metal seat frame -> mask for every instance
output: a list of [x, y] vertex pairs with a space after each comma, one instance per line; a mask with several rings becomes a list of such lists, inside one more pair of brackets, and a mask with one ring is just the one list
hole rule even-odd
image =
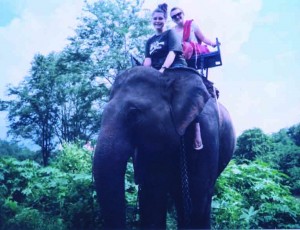
[[[208, 78], [208, 69], [210, 68], [217, 67], [222, 65], [222, 61], [220, 48], [220, 44], [218, 40], [218, 38], [216, 38], [217, 50], [206, 54], [194, 55], [188, 60], [187, 61], [188, 66], [196, 69], [200, 71], [201, 74], [207, 78]], [[204, 74], [205, 71], [205, 76]]]

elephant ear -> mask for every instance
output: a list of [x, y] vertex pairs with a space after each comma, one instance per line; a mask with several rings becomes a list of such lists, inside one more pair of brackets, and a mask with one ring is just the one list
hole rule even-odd
[[195, 119], [201, 112], [204, 107], [210, 96], [204, 84], [200, 75], [196, 72], [192, 70], [184, 69], [170, 69], [166, 71], [165, 70], [164, 74], [167, 80], [167, 85], [170, 103], [171, 104], [173, 117], [175, 123], [176, 129], [179, 135], [184, 135], [187, 128]]

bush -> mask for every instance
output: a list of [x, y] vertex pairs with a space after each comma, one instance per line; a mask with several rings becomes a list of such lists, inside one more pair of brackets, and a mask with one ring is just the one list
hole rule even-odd
[[[87, 229], [96, 229], [102, 226], [99, 217], [99, 208], [96, 201], [96, 195], [94, 190], [92, 176], [91, 153], [76, 145], [67, 144], [48, 167], [43, 167], [31, 160], [19, 161], [13, 158], [0, 158], [0, 229]], [[289, 187], [281, 185], [287, 176], [260, 161], [250, 162], [239, 165], [232, 161], [218, 180], [212, 206], [213, 218], [213, 228], [220, 229], [274, 228], [300, 228], [300, 210], [299, 203], [290, 195]], [[125, 188], [127, 203], [127, 212], [128, 228], [132, 229], [139, 227], [136, 202], [138, 189], [134, 182], [132, 162], [128, 163], [126, 174]], [[167, 220], [169, 228], [173, 229], [177, 226], [174, 220], [176, 213], [171, 205]]]
[[67, 227], [64, 225], [62, 220], [51, 216], [47, 216], [39, 212], [38, 210], [26, 207], [21, 207], [15, 202], [7, 200], [7, 202], [3, 205], [2, 210], [6, 215], [6, 216], [11, 218], [7, 218], [3, 225], [1, 225], [1, 229], [12, 230], [18, 229], [27, 230], [32, 230], [30, 229], [39, 230], [63, 230]]
[[[0, 158], [0, 195], [2, 203], [7, 204], [5, 209], [1, 211], [1, 220], [6, 229], [16, 229], [19, 225], [28, 226], [28, 229], [37, 229], [41, 228], [50, 229], [50, 225], [70, 229], [91, 229], [96, 228], [100, 224], [96, 214], [97, 206], [92, 180], [91, 167], [91, 155], [84, 150], [75, 145], [67, 145], [60, 155], [56, 160], [52, 162], [52, 165], [44, 168], [35, 162], [27, 160], [25, 161], [19, 161], [13, 158]], [[33, 220], [39, 216], [41, 221]], [[64, 165], [67, 161], [72, 163]]]
[[92, 152], [80, 147], [80, 145], [76, 144], [65, 143], [62, 150], [57, 153], [55, 157], [52, 161], [51, 166], [56, 168], [60, 170], [61, 172], [70, 173], [85, 173], [91, 175], [92, 175], [92, 160], [93, 154]]
[[218, 180], [216, 187], [216, 192], [213, 201], [214, 228], [219, 229], [226, 229], [281, 228], [300, 228], [300, 203], [293, 197], [289, 191], [289, 187], [282, 185], [282, 182], [287, 176], [274, 169], [270, 168], [268, 164], [260, 161], [255, 161], [248, 164], [243, 164], [237, 165], [233, 160], [229, 165]]

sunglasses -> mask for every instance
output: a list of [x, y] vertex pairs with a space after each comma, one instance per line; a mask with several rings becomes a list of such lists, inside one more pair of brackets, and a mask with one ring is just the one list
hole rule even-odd
[[180, 12], [172, 16], [171, 17], [173, 20], [182, 15], [182, 12]]

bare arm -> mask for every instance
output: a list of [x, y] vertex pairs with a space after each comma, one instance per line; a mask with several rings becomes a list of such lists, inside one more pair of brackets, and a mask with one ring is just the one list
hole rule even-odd
[[212, 46], [213, 47], [217, 46], [216, 42], [213, 42], [204, 36], [204, 35], [197, 24], [192, 25], [194, 26], [194, 32], [197, 39], [199, 42], [199, 40], [203, 42], [208, 45]]
[[162, 67], [159, 71], [163, 73], [163, 72], [165, 68], [169, 68], [171, 66], [175, 59], [176, 55], [177, 54], [173, 51], [169, 51], [169, 52]]
[[151, 58], [147, 58], [149, 57], [145, 58], [144, 63], [143, 61], [143, 66], [151, 67], [152, 61], [151, 63]]

